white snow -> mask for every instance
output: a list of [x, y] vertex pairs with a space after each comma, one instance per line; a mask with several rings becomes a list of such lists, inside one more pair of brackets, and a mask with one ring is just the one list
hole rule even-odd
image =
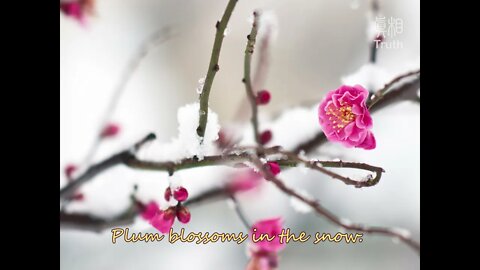
[[[280, 145], [287, 150], [292, 150], [297, 146], [299, 141], [306, 141], [316, 136], [321, 130], [317, 117], [317, 112], [318, 104], [317, 104], [310, 108], [303, 108], [301, 107], [293, 108], [283, 113], [272, 123], [266, 123], [262, 122], [262, 126], [267, 126], [273, 132], [272, 140], [268, 145]], [[246, 133], [245, 137], [249, 135]]]
[[201, 94], [203, 91], [204, 86], [205, 82], [205, 79], [207, 78], [203, 77], [198, 80], [198, 85], [196, 89], [197, 94]]
[[225, 38], [231, 31], [230, 28], [226, 27], [223, 34]]
[[372, 90], [375, 91], [382, 88], [385, 84], [392, 80], [395, 76], [386, 71], [385, 69], [381, 68], [374, 64], [369, 63], [360, 67], [358, 70], [351, 74], [345, 76], [341, 78], [342, 83], [344, 84], [353, 86], [358, 84], [362, 86], [368, 90]]
[[153, 143], [142, 148], [137, 155], [140, 159], [156, 161], [178, 161], [184, 158], [197, 156], [199, 160], [203, 159], [205, 155], [211, 155], [216, 153], [217, 151], [214, 141], [218, 139], [218, 133], [220, 129], [220, 126], [218, 122], [218, 115], [210, 109], [209, 110], [208, 120], [204, 137], [202, 143], [200, 143], [200, 137], [197, 135], [196, 130], [198, 126], [199, 114], [199, 103], [192, 103], [184, 106], [178, 109], [177, 115], [178, 125], [178, 137], [173, 139], [169, 143], [154, 141]]

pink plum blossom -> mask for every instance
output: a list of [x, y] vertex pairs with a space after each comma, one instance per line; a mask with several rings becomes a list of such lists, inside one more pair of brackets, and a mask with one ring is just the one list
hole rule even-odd
[[85, 19], [83, 10], [81, 5], [80, 2], [68, 2], [64, 3], [61, 3], [60, 6], [61, 11], [67, 16], [71, 17], [78, 21], [79, 23], [83, 24], [85, 23]]
[[376, 148], [375, 138], [371, 130], [373, 123], [372, 119], [366, 105], [366, 100], [368, 97], [369, 92], [360, 85], [350, 86], [344, 85], [337, 89], [330, 91], [320, 104], [318, 112], [320, 125], [325, 135], [330, 141], [339, 142], [347, 147], [353, 147], [362, 148], [368, 150]]
[[280, 243], [280, 238], [277, 236], [282, 233], [283, 225], [282, 226], [283, 220], [279, 217], [277, 218], [267, 219], [259, 221], [252, 226], [250, 234], [255, 236], [256, 240], [261, 234], [267, 234], [270, 236], [276, 236], [272, 241], [263, 240], [256, 243], [252, 243], [252, 249], [253, 253], [261, 253], [265, 252], [269, 253], [271, 252], [276, 253], [281, 250], [286, 246], [285, 242]]
[[282, 231], [283, 227], [282, 223], [284, 223], [280, 217], [269, 219], [259, 221], [253, 225], [249, 235], [255, 235], [255, 239], [257, 239], [263, 234], [276, 237], [271, 241], [263, 240], [256, 243], [251, 242], [250, 249], [251, 255], [251, 259], [248, 264], [246, 270], [272, 270], [277, 268], [278, 264], [278, 252], [285, 248], [286, 243], [280, 243], [280, 239], [278, 236]]
[[140, 213], [141, 217], [146, 220], [155, 228], [164, 234], [169, 232], [174, 223], [176, 217], [181, 223], [186, 224], [190, 222], [191, 216], [190, 212], [187, 207], [183, 206], [180, 202], [175, 206], [172, 206], [164, 210], [160, 209], [158, 204], [154, 200], [145, 205], [140, 202], [137, 202], [141, 210]]
[[246, 170], [240, 171], [234, 175], [232, 180], [227, 184], [227, 190], [231, 193], [241, 192], [248, 191], [255, 188], [259, 186], [263, 177], [252, 169], [248, 169], [250, 170]]
[[60, 9], [66, 16], [71, 17], [77, 21], [82, 25], [85, 26], [86, 22], [86, 15], [92, 15], [96, 12], [94, 12], [95, 6], [95, 0], [71, 0], [67, 1], [61, 1], [60, 4]]
[[159, 205], [154, 201], [149, 202], [146, 206], [142, 205], [143, 207], [141, 214], [142, 218], [146, 219], [144, 220], [149, 220], [153, 218], [159, 210]]
[[155, 228], [164, 234], [169, 232], [175, 220], [176, 214], [176, 209], [173, 207], [171, 207], [165, 210], [161, 210], [157, 211], [154, 217], [150, 219], [150, 224]]

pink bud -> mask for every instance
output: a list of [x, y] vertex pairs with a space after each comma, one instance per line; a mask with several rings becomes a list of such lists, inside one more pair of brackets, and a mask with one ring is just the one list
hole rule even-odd
[[61, 3], [60, 6], [61, 11], [66, 15], [72, 17], [81, 23], [84, 21], [84, 15], [81, 4], [78, 2], [69, 2], [67, 3]]
[[68, 179], [71, 179], [72, 178], [72, 174], [77, 170], [77, 166], [73, 164], [68, 164], [65, 168], [65, 174]]
[[272, 132], [269, 130], [267, 130], [265, 131], [260, 134], [260, 143], [263, 145], [267, 144], [272, 138]]
[[120, 130], [120, 126], [116, 124], [112, 123], [108, 123], [104, 128], [101, 133], [101, 137], [105, 138], [108, 137], [112, 137], [118, 134]]
[[383, 34], [377, 34], [375, 38], [374, 37], [374, 41], [378, 41], [378, 43], [379, 43], [383, 42], [385, 38]]
[[175, 207], [171, 207], [167, 208], [164, 212], [164, 220], [167, 220], [174, 219], [177, 211]]
[[178, 201], [181, 202], [185, 201], [188, 197], [188, 191], [183, 187], [180, 187], [176, 188], [173, 194], [174, 198]]
[[177, 217], [180, 222], [185, 224], [189, 222], [191, 218], [191, 215], [187, 207], [180, 205], [177, 210]]
[[220, 148], [225, 148], [226, 144], [227, 146], [227, 141], [225, 133], [223, 130], [220, 130], [218, 133], [218, 140], [216, 142]]
[[273, 175], [277, 175], [281, 171], [280, 167], [277, 162], [267, 162], [267, 166], [268, 166], [270, 170]]
[[75, 193], [72, 197], [71, 199], [75, 201], [83, 201], [84, 199], [84, 194], [82, 193]]
[[166, 201], [170, 201], [172, 195], [171, 188], [169, 187], [167, 187], [166, 191], [165, 189], [164, 197]]
[[156, 212], [155, 216], [150, 219], [150, 224], [158, 230], [164, 234], [169, 232], [171, 227], [172, 227], [175, 219], [175, 208], [171, 207], [164, 211], [160, 210]]
[[257, 105], [264, 105], [269, 103], [271, 96], [270, 92], [267, 90], [262, 90], [257, 93], [256, 100]]

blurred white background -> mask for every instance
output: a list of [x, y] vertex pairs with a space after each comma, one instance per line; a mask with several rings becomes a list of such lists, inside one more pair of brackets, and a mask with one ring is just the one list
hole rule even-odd
[[[200, 77], [205, 76], [213, 42], [216, 20], [220, 19], [227, 0], [97, 0], [96, 17], [91, 18], [86, 29], [61, 13], [60, 18], [60, 99], [60, 186], [65, 184], [63, 169], [65, 164], [81, 162], [94, 139], [99, 123], [126, 63], [147, 36], [164, 26], [171, 26], [176, 35], [153, 50], [141, 64], [130, 81], [113, 117], [123, 127], [120, 137], [103, 143], [94, 160], [99, 160], [127, 146], [149, 132], [155, 131], [159, 141], [168, 141], [177, 134], [176, 108], [197, 100], [196, 88]], [[210, 97], [210, 107], [219, 115], [221, 125], [231, 122], [245, 95], [244, 86], [241, 82], [246, 35], [251, 31], [248, 18], [254, 9], [271, 10], [278, 19], [278, 35], [271, 49], [271, 65], [266, 86], [273, 95], [270, 105], [261, 107], [262, 117], [267, 119], [299, 104], [319, 102], [326, 92], [339, 86], [343, 76], [353, 73], [368, 61], [368, 45], [366, 37], [368, 1], [356, 0], [282, 0], [244, 1], [238, 3], [229, 24], [229, 34], [224, 40], [220, 61], [220, 71], [216, 76]], [[400, 227], [411, 231], [413, 238], [418, 240], [420, 231], [419, 187], [419, 105], [405, 102], [391, 107], [373, 115], [377, 149], [373, 151], [345, 149], [333, 144], [322, 146], [322, 152], [345, 160], [360, 161], [383, 167], [386, 171], [379, 185], [369, 188], [355, 189], [315, 172], [302, 173], [299, 169], [292, 169], [279, 175], [289, 184], [306, 190], [332, 211], [353, 221], [373, 225]], [[61, 269], [160, 269], [173, 266], [177, 269], [244, 269], [246, 263], [245, 246], [233, 243], [204, 245], [157, 243], [111, 243], [111, 233], [107, 231], [101, 234], [61, 230]], [[299, 244], [289, 245], [281, 254], [280, 269], [419, 269], [419, 256], [405, 245], [395, 243], [388, 237], [366, 235], [362, 244]], [[134, 183], [139, 183], [139, 193], [145, 198], [161, 198], [167, 183], [166, 173], [133, 171], [119, 166], [81, 188], [86, 201], [72, 203], [70, 211], [88, 212], [101, 216], [112, 216], [122, 211], [128, 204], [128, 196]], [[377, 64], [391, 74], [399, 74], [419, 65], [420, 32], [419, 27], [419, 1], [414, 0], [380, 1], [382, 15], [404, 19], [404, 31], [399, 37], [405, 48], [379, 50]], [[259, 192], [241, 196], [240, 201], [249, 219], [254, 220], [282, 215], [287, 226], [296, 231], [336, 233], [339, 229], [314, 214], [301, 214], [290, 208], [289, 199], [266, 183]], [[185, 227], [189, 231], [237, 232], [245, 230], [232, 209], [224, 202], [192, 207], [192, 221]], [[194, 194], [221, 179], [223, 168], [180, 171], [185, 186]], [[145, 222], [138, 221], [133, 229], [154, 232]], [[318, 125], [314, 115], [310, 118], [297, 120], [307, 124]], [[290, 135], [276, 133], [276, 141]]]

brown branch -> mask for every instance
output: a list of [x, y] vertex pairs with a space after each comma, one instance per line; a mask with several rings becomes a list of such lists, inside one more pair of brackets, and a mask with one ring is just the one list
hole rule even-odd
[[69, 198], [79, 187], [95, 177], [102, 172], [111, 168], [117, 165], [127, 163], [130, 159], [134, 158], [134, 154], [146, 143], [155, 139], [155, 134], [151, 133], [137, 143], [130, 149], [125, 150], [118, 153], [98, 163], [91, 166], [84, 172], [79, 176], [74, 179], [68, 184], [60, 190], [60, 200], [64, 200]]
[[133, 223], [135, 218], [139, 213], [139, 208], [130, 209], [119, 215], [111, 219], [106, 219], [98, 217], [93, 216], [89, 214], [77, 213], [67, 213], [64, 211], [60, 211], [60, 225], [61, 229], [74, 229], [79, 230], [90, 231], [100, 233], [111, 228], [129, 225]]
[[247, 43], [245, 51], [244, 64], [244, 77], [242, 81], [244, 82], [246, 89], [247, 96], [251, 107], [251, 120], [254, 134], [254, 138], [258, 146], [261, 144], [260, 139], [258, 128], [258, 119], [257, 115], [258, 113], [258, 109], [256, 100], [256, 96], [252, 85], [251, 76], [251, 60], [254, 50], [258, 29], [258, 25], [259, 15], [257, 11], [253, 12], [254, 20], [251, 31], [249, 35], [247, 35]]
[[[383, 168], [374, 166], [368, 164], [362, 163], [349, 162], [339, 161], [328, 161], [310, 160], [306, 160], [291, 152], [281, 151], [281, 153], [287, 156], [289, 160], [282, 160], [278, 161], [279, 165], [294, 167], [294, 166], [298, 166], [299, 163], [304, 164], [308, 168], [319, 171], [329, 176], [334, 179], [340, 180], [347, 185], [352, 185], [356, 187], [356, 188], [369, 187], [376, 185], [380, 180], [383, 172], [385, 172]], [[325, 169], [325, 167], [336, 168], [352, 168], [366, 170], [371, 172], [375, 172], [375, 177], [368, 175], [365, 180], [355, 180], [348, 177], [345, 177], [332, 171]]]
[[[132, 205], [126, 210], [117, 216], [109, 219], [93, 216], [87, 213], [68, 213], [64, 211], [60, 211], [60, 225], [61, 229], [72, 229], [88, 231], [99, 233], [112, 228], [133, 224], [135, 219], [140, 213], [140, 209], [136, 203], [132, 203]], [[224, 187], [218, 187], [216, 188], [210, 189], [196, 196], [190, 198], [182, 204], [189, 207], [200, 205], [203, 203], [227, 199], [229, 194]]]
[[209, 66], [208, 68], [204, 86], [199, 98], [200, 102], [199, 115], [199, 124], [197, 129], [197, 133], [199, 137], [203, 139], [206, 129], [208, 118], [208, 112], [209, 96], [213, 81], [216, 74], [219, 69], [219, 64], [218, 64], [221, 48], [223, 42], [225, 30], [227, 26], [233, 11], [238, 0], [229, 0], [228, 4], [222, 17], [221, 21], [217, 21], [216, 26], [216, 33]]
[[[398, 100], [404, 100], [419, 101], [417, 93], [420, 83], [420, 70], [416, 70], [399, 76], [395, 78], [384, 86], [383, 88], [377, 91], [367, 103], [369, 110], [373, 112], [385, 107]], [[406, 82], [400, 86], [395, 89], [393, 86], [403, 80], [416, 75], [415, 79]], [[378, 104], [381, 100], [382, 102]]]
[[[278, 147], [262, 148], [242, 148], [234, 149], [228, 153], [220, 155], [206, 156], [201, 160], [195, 157], [185, 158], [176, 162], [171, 161], [167, 162], [163, 162], [139, 160], [135, 155], [139, 148], [149, 141], [155, 139], [155, 135], [152, 133], [136, 144], [133, 148], [122, 151], [92, 166], [66, 186], [60, 190], [60, 199], [62, 200], [69, 197], [81, 186], [102, 172], [120, 164], [136, 169], [162, 171], [166, 171], [172, 174], [176, 171], [200, 167], [215, 166], [224, 165], [236, 167], [241, 166], [241, 164], [250, 160], [253, 153], [260, 155], [285, 155], [288, 159], [280, 159], [279, 162], [285, 166], [291, 167], [299, 164], [297, 163], [304, 163], [313, 169], [317, 170], [343, 182], [348, 185], [354, 185], [357, 187], [372, 186], [379, 182], [383, 169], [381, 168], [362, 163], [327, 161], [307, 161], [289, 152], [281, 151]], [[327, 170], [318, 165], [326, 167], [353, 168], [368, 170], [376, 173], [376, 177], [367, 181], [356, 181]]]
[[[86, 183], [102, 172], [120, 164], [136, 169], [163, 171], [167, 171], [171, 173], [180, 170], [209, 166], [227, 165], [236, 167], [245, 166], [244, 163], [252, 160], [252, 155], [257, 154], [268, 157], [281, 155], [287, 158], [273, 159], [284, 167], [292, 167], [297, 166], [300, 162], [306, 164], [309, 168], [317, 170], [343, 182], [348, 185], [355, 185], [356, 187], [371, 186], [375, 185], [381, 177], [382, 168], [360, 163], [336, 161], [307, 161], [289, 152], [282, 151], [279, 147], [272, 147], [268, 148], [258, 147], [259, 148], [245, 147], [237, 148], [223, 155], [206, 156], [203, 160], [199, 160], [195, 157], [183, 159], [177, 162], [158, 162], [138, 160], [134, 155], [145, 143], [154, 139], [154, 135], [150, 134], [132, 148], [121, 152], [91, 167], [76, 179], [60, 191], [60, 199], [67, 198], [72, 194], [82, 185]], [[60, 212], [60, 221], [62, 228], [74, 228], [95, 231], [99, 231], [116, 226], [121, 225], [131, 224], [139, 213], [139, 209], [134, 205], [118, 216], [111, 219], [105, 219], [84, 214]], [[215, 187], [187, 200], [184, 204], [186, 206], [197, 205], [205, 202], [225, 199], [234, 195], [225, 187]], [[322, 167], [355, 168], [372, 171], [376, 173], [376, 177], [365, 181], [356, 181], [327, 170]]]
[[317, 200], [304, 197], [291, 188], [285, 185], [282, 181], [275, 177], [265, 165], [256, 157], [252, 157], [252, 161], [255, 165], [262, 173], [264, 175], [265, 179], [271, 182], [284, 193], [288, 195], [296, 198], [313, 208], [318, 214], [324, 217], [333, 223], [347, 230], [359, 231], [364, 233], [381, 234], [397, 238], [399, 239], [419, 253], [420, 251], [420, 244], [409, 237], [392, 229], [381, 227], [372, 226], [372, 227], [359, 224], [351, 224], [344, 221], [322, 206], [320, 204]]
[[[373, 100], [371, 99], [367, 101], [367, 105], [372, 113], [380, 110], [388, 106], [401, 101], [410, 100], [414, 100], [418, 102], [419, 100], [416, 93], [419, 88], [420, 80], [419, 76], [420, 72], [419, 70], [400, 75], [387, 84], [383, 88], [378, 91], [379, 95], [375, 95]], [[307, 154], [328, 141], [322, 131], [316, 134], [316, 136], [309, 140], [298, 145], [292, 152], [298, 153], [304, 150]], [[392, 86], [402, 80], [415, 75], [415, 78], [394, 88]], [[392, 89], [387, 92], [391, 87]]]

